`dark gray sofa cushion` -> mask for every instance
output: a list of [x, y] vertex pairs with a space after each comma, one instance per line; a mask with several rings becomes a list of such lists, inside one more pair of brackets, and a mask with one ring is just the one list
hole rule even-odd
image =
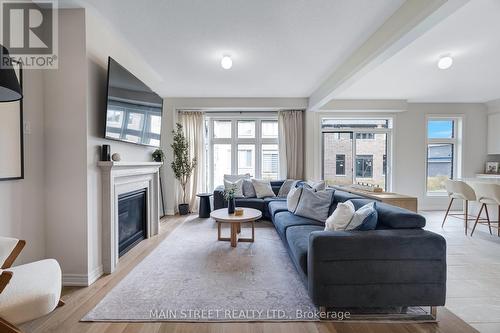
[[339, 189], [336, 189], [334, 193], [334, 201], [337, 202], [344, 202], [348, 200], [355, 199], [363, 199], [362, 197], [348, 192], [343, 191]]
[[[405, 229], [422, 228], [426, 226], [426, 221], [423, 216], [408, 210], [398, 207], [379, 202], [377, 202], [376, 207], [378, 215], [378, 224], [377, 229]], [[372, 202], [374, 200], [366, 199], [351, 199], [352, 202], [357, 210], [358, 209], [368, 203]]]
[[272, 219], [272, 217], [271, 213], [269, 209], [269, 204], [275, 202], [283, 202], [283, 200], [286, 204], [286, 198], [272, 197], [262, 198], [263, 202], [263, 210], [262, 210], [264, 218], [268, 219]]
[[305, 225], [312, 225], [319, 226], [324, 229], [323, 223], [317, 221], [295, 215], [288, 211], [282, 211], [284, 212], [279, 212], [274, 215], [273, 222], [276, 229], [281, 238], [284, 239], [286, 234], [286, 229], [292, 226]]
[[422, 229], [405, 229], [401, 230], [391, 229], [391, 230], [316, 232], [310, 232], [308, 256], [308, 285], [309, 294], [314, 303], [335, 307], [371, 307], [444, 305], [446, 292], [446, 242], [442, 236]]
[[297, 268], [301, 270], [304, 275], [307, 275], [307, 256], [309, 244], [309, 236], [311, 232], [316, 231], [321, 231], [324, 229], [323, 226], [315, 225], [297, 225], [293, 226], [289, 226], [286, 230], [286, 241], [288, 245], [289, 251], [295, 264]]
[[285, 197], [285, 200], [275, 200], [268, 203], [268, 208], [270, 217], [273, 218], [276, 213], [284, 211], [287, 211], [287, 202]]
[[236, 207], [243, 207], [252, 208], [256, 209], [260, 211], [264, 211], [264, 202], [262, 199], [254, 198], [237, 198], [235, 199], [236, 205]]

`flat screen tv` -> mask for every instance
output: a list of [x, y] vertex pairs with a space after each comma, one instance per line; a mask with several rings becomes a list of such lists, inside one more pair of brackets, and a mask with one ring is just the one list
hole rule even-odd
[[162, 107], [163, 101], [161, 97], [155, 93], [141, 81], [113, 59], [109, 56], [108, 63], [107, 99], [105, 132], [105, 138], [143, 145], [158, 147], [160, 146], [160, 141], [162, 117]]

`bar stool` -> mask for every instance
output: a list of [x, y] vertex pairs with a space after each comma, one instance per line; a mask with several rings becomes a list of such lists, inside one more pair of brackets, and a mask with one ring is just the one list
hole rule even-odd
[[498, 205], [498, 210], [499, 216], [498, 221], [491, 221], [493, 222], [497, 222], [497, 236], [500, 236], [500, 184], [476, 182], [472, 184], [472, 185], [476, 193], [477, 199], [478, 197], [478, 202], [482, 204], [471, 234], [471, 237], [478, 223], [485, 224], [484, 222], [479, 222], [479, 218], [484, 208], [486, 213], [490, 234], [492, 234], [491, 229], [491, 225], [487, 205]]
[[[448, 216], [450, 216], [464, 220], [465, 228], [465, 235], [467, 235], [468, 222], [469, 214], [468, 215], [469, 207], [469, 201], [476, 201], [476, 195], [474, 189], [466, 183], [462, 181], [457, 180], [447, 179], [445, 185], [447, 191], [450, 198], [450, 202], [445, 215], [444, 219], [442, 223], [442, 229]], [[465, 212], [458, 214], [450, 214], [449, 212], [453, 203], [455, 199], [464, 200], [465, 202]], [[474, 217], [473, 215], [469, 217]]]

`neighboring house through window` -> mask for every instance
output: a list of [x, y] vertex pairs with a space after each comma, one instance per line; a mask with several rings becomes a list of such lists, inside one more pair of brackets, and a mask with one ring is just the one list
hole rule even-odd
[[345, 154], [337, 154], [336, 157], [336, 175], [341, 176], [341, 175], [345, 175], [345, 160], [346, 162]]

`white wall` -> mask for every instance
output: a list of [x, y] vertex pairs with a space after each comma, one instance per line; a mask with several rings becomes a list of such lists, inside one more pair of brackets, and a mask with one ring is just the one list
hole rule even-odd
[[24, 79], [23, 86], [23, 113], [25, 123], [30, 123], [30, 133], [25, 133], [24, 138], [25, 175], [23, 180], [0, 181], [0, 235], [24, 239], [27, 243], [16, 264], [28, 262], [45, 258], [45, 228], [44, 167], [44, 125], [43, 90], [41, 89], [43, 80], [42, 71], [38, 70], [25, 70], [23, 75]]
[[[487, 114], [485, 104], [440, 104], [408, 103], [406, 112], [372, 112], [368, 113], [354, 112], [356, 116], [365, 116], [384, 115], [393, 117], [394, 121], [393, 144], [392, 182], [394, 191], [399, 193], [417, 196], [420, 209], [445, 209], [448, 201], [447, 197], [429, 197], [425, 195], [426, 159], [426, 122], [426, 115], [454, 115], [463, 117], [463, 154], [462, 177], [472, 177], [483, 170], [486, 157], [486, 142]], [[306, 112], [306, 179], [321, 179], [321, 151], [320, 118], [325, 115], [332, 114], [331, 112], [326, 111], [322, 112]], [[346, 115], [345, 111], [332, 111], [338, 115]]]
[[456, 115], [462, 115], [463, 119], [462, 152], [462, 177], [474, 177], [476, 173], [482, 172], [486, 159], [486, 149], [487, 115], [485, 106], [481, 104], [409, 104], [407, 112], [397, 114], [396, 121], [396, 131], [394, 143], [394, 155], [395, 159], [393, 164], [394, 180], [394, 191], [417, 196], [419, 200], [419, 208], [424, 209], [436, 209], [443, 210], [447, 208], [448, 197], [429, 197], [425, 195], [426, 157], [426, 149], [425, 145], [426, 127], [425, 120], [427, 115], [443, 114]]
[[85, 16], [86, 38], [86, 58], [88, 71], [87, 120], [88, 124], [87, 133], [87, 198], [88, 204], [87, 208], [88, 220], [87, 230], [88, 234], [88, 269], [89, 283], [91, 283], [102, 274], [101, 241], [102, 216], [101, 197], [102, 186], [101, 181], [101, 170], [96, 166], [100, 158], [100, 148], [102, 144], [110, 144], [112, 153], [119, 153], [123, 161], [151, 161], [154, 148], [104, 139], [104, 125], [106, 105], [106, 93], [108, 56], [110, 56], [154, 90], [158, 87], [159, 82], [156, 75], [146, 63], [142, 60], [140, 55], [129, 45], [104, 21], [94, 13], [87, 11]]
[[86, 178], [87, 149], [86, 138], [87, 127], [86, 112], [86, 82], [87, 72], [85, 64], [85, 35], [83, 10], [59, 10], [59, 68], [55, 70], [45, 70], [43, 86], [44, 92], [45, 126], [45, 191], [46, 205], [45, 210], [46, 232], [46, 256], [57, 259], [62, 267], [64, 280], [78, 279], [87, 273], [87, 201]]

